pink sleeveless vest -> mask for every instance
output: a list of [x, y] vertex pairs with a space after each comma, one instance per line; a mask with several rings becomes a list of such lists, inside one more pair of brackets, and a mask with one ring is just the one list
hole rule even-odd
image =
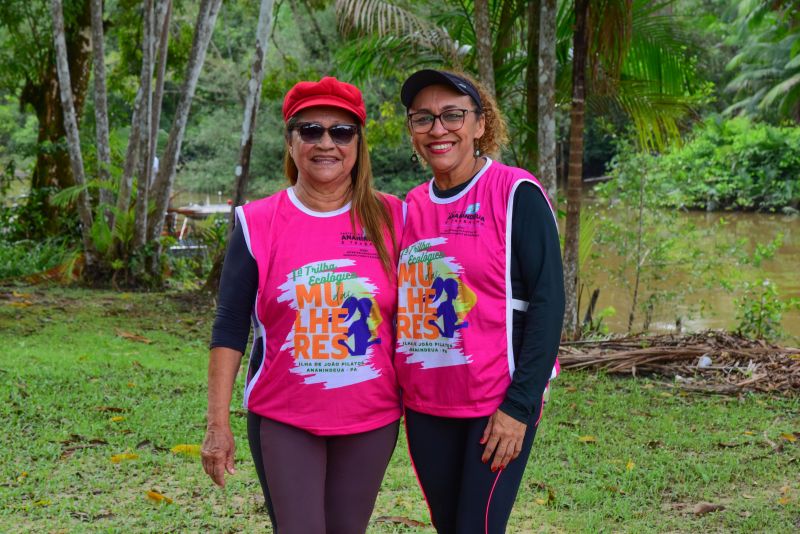
[[[393, 321], [396, 308], [396, 279], [386, 276], [374, 247], [356, 224], [357, 232], [352, 231], [348, 205], [334, 212], [313, 212], [300, 203], [291, 188], [236, 209], [238, 223], [242, 225], [248, 247], [258, 266], [258, 292], [253, 312], [254, 346], [261, 345], [264, 357], [260, 365], [245, 382], [244, 407], [258, 414], [321, 435], [351, 434], [373, 430], [399, 419], [401, 413], [399, 391], [392, 361], [394, 345]], [[398, 198], [385, 195], [384, 202], [392, 217], [396, 236], [402, 232], [403, 204]], [[385, 236], [392, 264], [397, 260], [388, 231]]]
[[511, 331], [513, 309], [527, 309], [527, 302], [512, 300], [510, 274], [512, 206], [515, 191], [521, 182], [530, 182], [542, 189], [537, 180], [526, 171], [489, 160], [467, 188], [454, 197], [441, 199], [434, 196], [431, 182], [416, 187], [407, 195], [407, 213], [402, 242], [398, 272], [398, 308], [396, 366], [405, 405], [419, 412], [446, 417], [478, 417], [492, 414], [503, 401], [514, 371]]

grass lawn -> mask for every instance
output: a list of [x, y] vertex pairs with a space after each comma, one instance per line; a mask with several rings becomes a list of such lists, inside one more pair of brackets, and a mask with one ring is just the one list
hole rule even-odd
[[[240, 384], [232, 407], [237, 443], [237, 473], [223, 491], [211, 485], [192, 450], [172, 452], [177, 445], [199, 445], [204, 435], [206, 346], [214, 313], [209, 304], [176, 293], [136, 294], [66, 289], [6, 288], [0, 291], [0, 423], [0, 532], [268, 532], [270, 528], [247, 446]], [[508, 532], [797, 532], [800, 525], [800, 400], [756, 395], [733, 398], [686, 394], [650, 379], [618, 379], [585, 373], [565, 373], [559, 378], [542, 421]], [[433, 532], [401, 438], [377, 502], [369, 532]], [[694, 507], [703, 501], [724, 506], [721, 510], [695, 516]], [[406, 518], [429, 525], [420, 528], [378, 518], [384, 516]]]

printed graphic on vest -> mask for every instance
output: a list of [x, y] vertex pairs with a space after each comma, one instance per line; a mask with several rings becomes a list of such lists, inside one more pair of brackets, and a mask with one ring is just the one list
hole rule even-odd
[[418, 241], [401, 251], [398, 278], [397, 351], [406, 357], [407, 364], [420, 363], [423, 369], [469, 364], [472, 355], [464, 354], [462, 332], [469, 328], [468, 314], [476, 304], [477, 296], [461, 279], [462, 268], [455, 258], [446, 256], [434, 248], [447, 242], [447, 238], [439, 237]]
[[476, 202], [467, 205], [465, 209], [457, 209], [449, 212], [446, 217], [439, 230], [442, 235], [456, 235], [470, 237], [479, 237], [480, 232], [486, 223], [486, 218], [481, 211], [481, 202]]
[[343, 255], [348, 258], [357, 257], [376, 259], [379, 257], [374, 245], [366, 235], [362, 227], [359, 231], [348, 231], [340, 233], [340, 244], [343, 250]]
[[376, 335], [383, 318], [374, 299], [378, 288], [368, 279], [343, 269], [355, 265], [354, 260], [339, 259], [311, 263], [295, 269], [287, 275], [287, 281], [278, 287], [282, 292], [278, 298], [278, 302], [285, 302], [296, 311], [295, 322], [281, 349], [289, 352], [295, 360], [291, 372], [303, 376], [305, 384], [322, 384], [328, 389], [356, 384], [380, 376], [380, 371], [371, 362], [375, 346], [382, 344], [382, 339]]

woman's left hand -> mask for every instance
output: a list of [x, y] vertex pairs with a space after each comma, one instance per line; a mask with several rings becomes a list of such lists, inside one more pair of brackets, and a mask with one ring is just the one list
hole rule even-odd
[[486, 463], [494, 456], [491, 466], [493, 472], [500, 468], [505, 468], [511, 460], [517, 458], [521, 451], [527, 425], [517, 420], [498, 409], [490, 418], [482, 436], [480, 443], [486, 446], [481, 460]]

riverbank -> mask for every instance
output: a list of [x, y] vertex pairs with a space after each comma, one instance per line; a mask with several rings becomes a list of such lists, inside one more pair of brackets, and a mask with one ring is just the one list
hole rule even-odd
[[[649, 330], [654, 333], [667, 333], [695, 332], [710, 329], [734, 330], [737, 325], [736, 299], [742, 296], [737, 284], [725, 284], [723, 273], [709, 273], [702, 271], [702, 265], [710, 263], [713, 257], [731, 271], [738, 271], [743, 278], [769, 280], [776, 285], [781, 299], [800, 298], [800, 278], [797, 267], [800, 263], [800, 216], [750, 212], [712, 212], [675, 210], [674, 215], [680, 228], [697, 230], [702, 240], [688, 244], [710, 257], [696, 257], [697, 268], [690, 263], [663, 268], [641, 288], [640, 305], [653, 293], [661, 294], [650, 318]], [[611, 334], [626, 334], [632, 298], [633, 273], [627, 259], [614, 253], [607, 244], [595, 244], [592, 248], [592, 255], [582, 267], [581, 276], [586, 286], [583, 296], [584, 307], [592, 289], [600, 289], [595, 315], [603, 309], [614, 309], [613, 313], [603, 319]], [[783, 239], [773, 256], [762, 260], [757, 268], [744, 264], [739, 256], [726, 254], [717, 250], [721, 243], [740, 243], [741, 253], [750, 255], [774, 240], [779, 233]], [[583, 199], [585, 211], [599, 221], [623, 222], [619, 218], [626, 215], [623, 211], [611, 209], [595, 197], [591, 189], [586, 189]], [[800, 342], [800, 309], [789, 309], [782, 316], [782, 328], [790, 344]], [[640, 332], [645, 314], [639, 309], [632, 332]], [[608, 230], [600, 226], [595, 233], [597, 237], [604, 238]], [[653, 249], [661, 243], [655, 239], [649, 246]], [[620, 275], [626, 272], [624, 282]]]
[[[0, 289], [0, 332], [6, 349], [0, 367], [0, 413], [7, 429], [0, 438], [0, 523], [12, 532], [69, 531], [270, 531], [260, 504], [260, 491], [247, 448], [239, 382], [232, 407], [237, 472], [224, 491], [213, 486], [202, 471], [195, 452], [204, 435], [206, 347], [213, 315], [210, 302], [180, 293], [136, 293], [16, 287]], [[800, 515], [800, 483], [793, 474], [800, 459], [800, 401], [780, 395], [746, 394], [736, 397], [699, 395], [663, 386], [657, 378], [616, 379], [602, 374], [568, 371], [559, 376], [544, 416], [508, 532], [667, 531], [673, 532], [792, 531]], [[401, 437], [380, 493], [369, 533], [433, 532]]]

